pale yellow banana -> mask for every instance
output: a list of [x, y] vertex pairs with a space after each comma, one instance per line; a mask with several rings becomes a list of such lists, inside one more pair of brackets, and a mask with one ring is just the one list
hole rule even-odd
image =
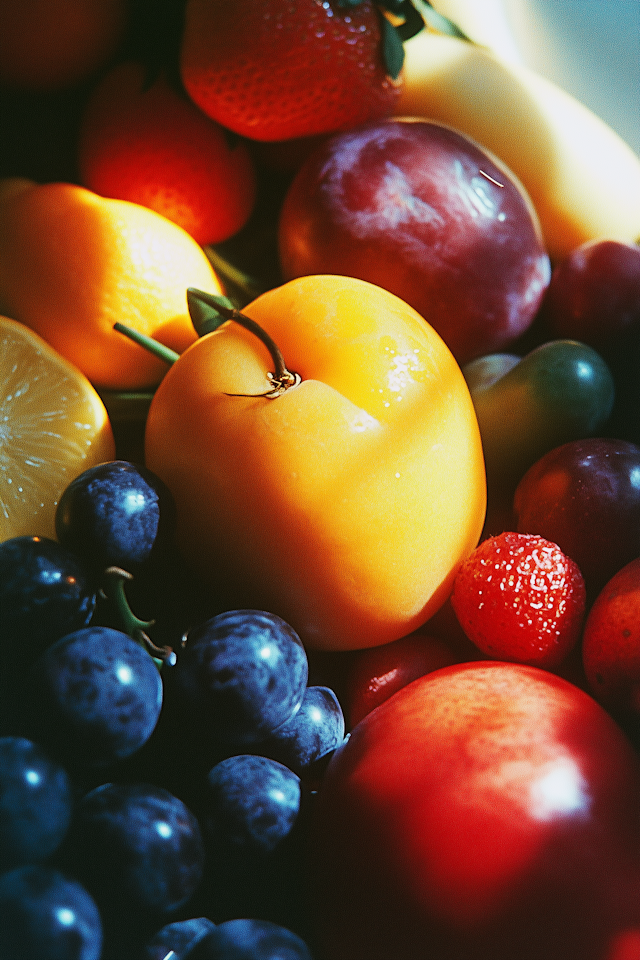
[[422, 117], [445, 123], [468, 135], [502, 160], [522, 182], [536, 208], [551, 259], [558, 261], [583, 242], [606, 237], [634, 243], [640, 239], [640, 158], [625, 141], [594, 113], [561, 88], [527, 68], [505, 60], [484, 47], [424, 30], [405, 43], [405, 84], [395, 114]]

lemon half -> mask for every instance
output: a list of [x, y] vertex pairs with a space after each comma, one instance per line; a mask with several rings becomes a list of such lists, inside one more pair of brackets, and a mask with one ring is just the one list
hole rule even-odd
[[14, 320], [0, 316], [0, 542], [18, 535], [37, 535], [55, 538], [54, 518], [59, 497], [68, 484], [85, 469], [115, 457], [114, 437], [106, 408], [88, 379], [35, 333]]

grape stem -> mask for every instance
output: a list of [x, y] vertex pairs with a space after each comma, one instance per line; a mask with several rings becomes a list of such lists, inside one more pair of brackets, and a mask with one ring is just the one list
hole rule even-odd
[[111, 566], [104, 571], [104, 579], [102, 589], [103, 595], [114, 604], [117, 613], [122, 626], [123, 631], [150, 654], [159, 670], [164, 664], [174, 665], [177, 658], [171, 647], [160, 647], [156, 646], [145, 631], [155, 624], [154, 620], [146, 621], [140, 620], [132, 611], [127, 598], [125, 588], [125, 582], [134, 579], [128, 571], [116, 566]]

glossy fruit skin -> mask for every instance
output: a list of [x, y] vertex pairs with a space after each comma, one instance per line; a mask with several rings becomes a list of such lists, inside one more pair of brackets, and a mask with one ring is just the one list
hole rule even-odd
[[313, 273], [336, 273], [354, 276], [381, 285], [409, 303], [438, 331], [460, 363], [504, 348], [529, 328], [549, 281], [551, 269], [533, 206], [523, 187], [500, 160], [454, 129], [421, 119], [396, 118], [369, 124], [331, 137], [304, 163], [290, 187], [281, 210], [278, 241], [282, 271], [286, 279]]
[[286, 140], [348, 128], [367, 119], [391, 114], [401, 88], [388, 77], [382, 56], [378, 11], [369, 0], [342, 10], [336, 2], [321, 3], [316, 0], [293, 0], [284, 7], [279, 0], [188, 0], [181, 52], [181, 77], [188, 95], [204, 113], [228, 129], [257, 141]]
[[202, 246], [224, 241], [243, 227], [252, 211], [256, 196], [256, 176], [252, 159], [246, 145], [207, 117], [185, 96], [178, 93], [162, 75], [148, 85], [143, 64], [130, 61], [119, 64], [106, 75], [92, 94], [82, 119], [78, 148], [78, 160], [82, 185], [101, 195], [137, 203], [154, 210], [181, 226]]
[[162, 684], [157, 667], [146, 650], [124, 633], [107, 627], [90, 626], [63, 637], [49, 648], [36, 663], [25, 681], [25, 724], [35, 740], [50, 748], [53, 755], [82, 768], [101, 768], [132, 755], [147, 742], [157, 723], [163, 699]]
[[300, 780], [296, 774], [282, 764], [263, 756], [238, 754], [222, 760], [209, 771], [205, 797], [200, 818], [207, 842], [217, 863], [223, 865], [226, 856], [263, 857], [273, 853], [285, 840], [292, 831], [300, 810], [301, 794]]
[[0, 873], [25, 864], [43, 861], [58, 849], [64, 838], [71, 820], [73, 801], [71, 782], [65, 769], [49, 757], [42, 747], [23, 737], [1, 737], [0, 742]]
[[596, 114], [558, 86], [530, 69], [496, 55], [485, 46], [424, 30], [405, 43], [405, 84], [395, 112], [401, 116], [424, 116], [455, 127], [501, 157], [521, 181], [535, 204], [550, 255], [555, 264], [584, 242], [605, 237], [634, 243], [640, 231], [640, 160], [636, 152]]
[[606, 239], [590, 241], [579, 246], [555, 266], [542, 306], [542, 313], [547, 327], [553, 336], [574, 338], [599, 348], [623, 339], [640, 328], [640, 249], [639, 245]]
[[104, 462], [82, 473], [64, 490], [56, 510], [56, 534], [60, 543], [84, 558], [85, 562], [100, 573], [109, 566], [117, 566], [131, 573], [142, 565], [149, 564], [172, 541], [175, 525], [175, 507], [171, 494], [161, 480], [143, 466], [121, 460]]
[[322, 957], [338, 960], [516, 960], [605, 960], [611, 939], [621, 930], [638, 925], [638, 802], [640, 785], [637, 756], [615, 722], [589, 695], [551, 673], [525, 666], [485, 661], [443, 668], [405, 687], [360, 722], [329, 764], [320, 792], [312, 844], [312, 892]]
[[510, 485], [512, 489], [530, 466], [547, 452], [563, 443], [595, 435], [605, 427], [613, 409], [616, 390], [613, 374], [602, 356], [586, 344], [573, 340], [549, 340], [529, 352], [494, 379], [483, 368], [495, 369], [504, 355], [490, 355], [476, 359], [462, 369], [470, 389], [480, 428], [489, 482], [493, 488], [503, 489]]
[[88, 568], [74, 551], [50, 538], [34, 536], [21, 536], [8, 539], [0, 544], [0, 647], [4, 664], [15, 662], [22, 669], [27, 669], [47, 647], [67, 634], [87, 626], [95, 610], [97, 585]]
[[594, 596], [616, 572], [640, 553], [640, 492], [637, 481], [640, 464], [640, 447], [630, 442], [609, 438], [589, 438], [564, 444], [548, 452], [527, 471], [516, 488], [513, 504], [517, 531], [537, 534], [555, 543], [578, 564], [590, 594]]
[[119, 321], [157, 339], [179, 353], [197, 338], [187, 310], [186, 288], [192, 284], [220, 293], [221, 286], [201, 247], [180, 227], [150, 209], [125, 201], [101, 197], [86, 188], [70, 183], [36, 183], [12, 180], [0, 185], [0, 299], [9, 315], [37, 332], [95, 385], [108, 389], [137, 389], [155, 385], [166, 371], [166, 364], [112, 328]]
[[427, 626], [421, 630], [388, 644], [364, 650], [358, 653], [349, 671], [346, 696], [348, 721], [350, 729], [372, 710], [410, 682], [434, 670], [458, 662], [453, 649], [437, 637], [429, 635]]
[[586, 591], [583, 577], [576, 563], [564, 554], [557, 545], [537, 536], [508, 531], [499, 535], [485, 539], [458, 569], [450, 601], [458, 620], [472, 642], [488, 657], [551, 669], [561, 666], [579, 640], [585, 615]]
[[312, 960], [312, 955], [307, 945], [296, 933], [269, 920], [240, 918], [227, 920], [217, 925], [215, 929], [202, 938], [188, 956], [194, 960], [263, 960]]
[[0, 879], [0, 960], [41, 960], [45, 957], [54, 957], [58, 960], [99, 960], [102, 952], [103, 934], [101, 918], [96, 903], [80, 883], [57, 870], [43, 865], [27, 865], [3, 874]]
[[351, 649], [392, 641], [418, 627], [445, 600], [458, 564], [476, 545], [484, 517], [486, 490], [480, 439], [473, 407], [462, 373], [439, 336], [408, 305], [382, 289], [350, 277], [320, 276], [303, 278], [267, 292], [244, 309], [278, 343], [290, 370], [299, 373], [303, 381], [274, 400], [226, 394], [264, 394], [272, 362], [256, 337], [231, 322], [197, 341], [171, 368], [155, 393], [146, 424], [145, 462], [172, 490], [178, 509], [177, 539], [186, 561], [219, 590], [243, 594], [236, 605], [271, 610], [291, 624], [308, 648]]
[[620, 715], [637, 716], [640, 712], [640, 559], [636, 558], [619, 570], [603, 588], [590, 609], [584, 628], [582, 644], [582, 657], [586, 676], [593, 695], [609, 709]]
[[340, 702], [334, 691], [327, 686], [311, 685], [306, 689], [299, 708], [292, 718], [276, 730], [256, 748], [256, 752], [280, 762], [302, 777], [311, 772], [315, 764], [327, 757], [343, 742], [345, 731], [345, 720]]
[[101, 907], [109, 911], [115, 907], [123, 916], [137, 913], [145, 917], [165, 918], [189, 900], [201, 882], [204, 866], [204, 846], [198, 821], [189, 808], [177, 797], [159, 786], [137, 782], [114, 782], [103, 784], [86, 793], [78, 805], [70, 835], [69, 848], [74, 857], [74, 868]]
[[540, 311], [541, 330], [546, 337], [573, 337], [595, 348], [608, 364], [615, 378], [616, 388], [615, 407], [606, 434], [636, 442], [640, 439], [638, 426], [640, 405], [637, 372], [640, 354], [640, 245], [612, 239], [595, 239], [577, 247], [556, 265]]
[[173, 676], [173, 691], [186, 717], [192, 717], [201, 738], [232, 752], [243, 746], [260, 742], [289, 720], [299, 709], [307, 685], [308, 667], [306, 652], [296, 632], [279, 617], [265, 611], [245, 609], [221, 613], [188, 632], [185, 647], [178, 659]]
[[166, 960], [167, 956], [174, 960], [170, 953], [172, 950], [179, 960], [195, 947], [193, 946], [216, 926], [208, 917], [195, 917], [184, 920], [179, 920], [166, 924], [158, 930], [150, 940], [145, 944], [141, 960]]

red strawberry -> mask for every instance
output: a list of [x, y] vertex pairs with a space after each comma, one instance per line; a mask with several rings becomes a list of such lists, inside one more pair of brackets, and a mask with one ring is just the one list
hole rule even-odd
[[192, 100], [211, 118], [238, 134], [260, 141], [275, 141], [333, 132], [390, 114], [400, 92], [400, 83], [391, 78], [383, 53], [383, 39], [388, 43], [394, 29], [372, 0], [192, 0], [188, 0], [181, 52], [181, 79]]
[[576, 563], [566, 556], [557, 545], [537, 535], [506, 532], [483, 541], [460, 568], [455, 581], [451, 601], [458, 620], [472, 642], [487, 655], [497, 659], [517, 662], [545, 668], [555, 668], [563, 662], [579, 638], [585, 613], [586, 595], [583, 577]]

